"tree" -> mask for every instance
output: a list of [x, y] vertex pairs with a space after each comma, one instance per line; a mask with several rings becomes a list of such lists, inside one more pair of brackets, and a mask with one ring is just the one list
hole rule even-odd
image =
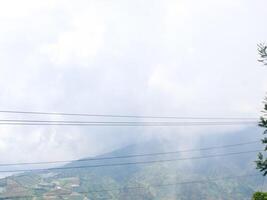
[[[267, 158], [261, 153], [259, 153], [258, 155], [258, 159], [259, 160], [255, 161], [257, 166], [256, 168], [261, 172], [262, 172], [264, 177], [265, 176], [267, 175]], [[264, 103], [263, 101], [264, 105], [263, 115], [260, 119], [259, 126], [265, 129], [263, 133], [265, 136], [267, 133], [267, 118], [266, 120], [267, 114], [267, 98], [265, 98]], [[265, 65], [267, 65], [267, 46], [264, 44], [259, 44], [258, 47], [258, 52], [260, 56], [260, 58], [261, 59], [257, 60]], [[252, 200], [267, 200], [267, 193], [263, 192], [257, 192], [253, 194]], [[264, 151], [267, 151], [267, 137], [262, 138], [262, 142], [265, 146]]]
[[258, 192], [254, 193], [254, 194], [252, 198], [252, 200], [267, 200], [267, 193], [261, 192]]
[[264, 63], [262, 64], [267, 65], [267, 46], [264, 44], [262, 43], [258, 45], [258, 52], [260, 56], [260, 60], [259, 58], [258, 61]]
[[[267, 175], [267, 158], [261, 153], [258, 154], [258, 159], [256, 162], [257, 167], [256, 167], [259, 171], [263, 173], [263, 177]], [[267, 99], [266, 97], [263, 103], [264, 103], [264, 108], [262, 117], [260, 119], [259, 126], [265, 129], [263, 133], [265, 136], [267, 133], [267, 118], [266, 120], [267, 114]], [[264, 44], [259, 44], [258, 46], [258, 50], [260, 57], [259, 62], [261, 62], [265, 65], [267, 65], [267, 46]], [[262, 138], [262, 142], [265, 146], [264, 151], [267, 151], [267, 137]]]
[[[258, 160], [256, 161], [257, 169], [261, 172], [262, 172], [265, 177], [267, 174], [267, 158], [261, 153], [259, 153], [258, 156]], [[266, 117], [267, 111], [267, 98], [265, 98], [264, 103], [265, 104], [264, 107], [263, 115], [260, 120], [259, 126], [265, 129], [263, 133], [265, 135], [267, 134], [267, 121]], [[267, 151], [267, 138], [266, 135], [262, 140], [262, 142], [265, 146], [264, 151]]]

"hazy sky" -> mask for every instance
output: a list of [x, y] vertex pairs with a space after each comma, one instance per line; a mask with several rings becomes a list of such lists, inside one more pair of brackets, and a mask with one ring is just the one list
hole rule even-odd
[[[9, 0], [0, 2], [0, 110], [25, 110], [109, 114], [154, 115], [196, 116], [257, 117], [261, 109], [261, 102], [267, 89], [267, 69], [257, 63], [256, 44], [267, 41], [266, 14], [267, 0], [261, 0], [136, 0], [132, 1], [118, 0]], [[153, 129], [52, 127], [7, 127], [0, 126], [0, 162], [43, 160], [49, 160], [61, 158], [75, 158], [102, 152], [145, 137], [151, 137], [158, 132], [162, 134], [170, 132], [176, 135], [186, 133], [188, 129]], [[14, 118], [14, 116], [1, 114], [1, 118]]]

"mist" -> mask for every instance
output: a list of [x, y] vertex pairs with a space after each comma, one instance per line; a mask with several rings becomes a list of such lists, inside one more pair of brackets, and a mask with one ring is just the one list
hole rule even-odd
[[[103, 114], [148, 115], [165, 116], [208, 117], [259, 117], [267, 84], [266, 71], [257, 61], [257, 44], [266, 40], [267, 30], [263, 28], [265, 21], [264, 15], [267, 4], [264, 0], [251, 1], [247, 0], [225, 1], [168, 0], [128, 1], [117, 0], [111, 1], [83, 1], [44, 1], [28, 0], [24, 1], [12, 0], [0, 3], [0, 104], [2, 109], [15, 110]], [[212, 127], [152, 127], [115, 127], [41, 127], [0, 126], [0, 163], [45, 160], [70, 159], [98, 155], [135, 143], [139, 143], [153, 139], [175, 141], [183, 148], [192, 147], [205, 137], [216, 134], [223, 134], [250, 128], [246, 126]], [[0, 119], [26, 119], [24, 115], [2, 114]], [[74, 120], [69, 117], [45, 117], [38, 116], [37, 119], [50, 120]], [[37, 116], [26, 116], [30, 119]], [[99, 120], [97, 117], [89, 120]], [[85, 118], [74, 118], [80, 120]]]

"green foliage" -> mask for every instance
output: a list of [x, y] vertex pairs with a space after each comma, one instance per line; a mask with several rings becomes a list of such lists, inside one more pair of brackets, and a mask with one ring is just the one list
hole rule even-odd
[[265, 192], [258, 192], [254, 193], [254, 194], [252, 198], [252, 200], [267, 200], [267, 193]]
[[260, 59], [257, 61], [264, 63], [262, 64], [267, 65], [267, 46], [264, 44], [259, 44], [258, 47], [258, 52], [260, 56]]
[[[267, 175], [267, 158], [261, 153], [259, 153], [258, 156], [258, 160], [254, 162], [256, 162], [256, 167], [259, 171], [263, 173], [264, 177], [265, 176]], [[265, 65], [267, 65], [267, 46], [264, 44], [259, 44], [258, 46], [258, 50], [260, 57], [259, 62], [261, 62]], [[266, 120], [267, 114], [267, 98], [265, 98], [264, 103], [263, 117], [260, 118], [260, 121], [259, 126], [265, 129], [263, 133], [263, 134], [267, 134], [267, 118]], [[267, 151], [267, 137], [262, 138], [262, 142], [265, 146], [264, 151]]]
[[[256, 162], [255, 160], [256, 164], [257, 167], [256, 168], [261, 172], [262, 172], [265, 177], [267, 174], [267, 158], [261, 153], [259, 153], [258, 155], [258, 159]], [[263, 133], [263, 134], [267, 134], [267, 119], [266, 119], [262, 117], [261, 119], [261, 123], [260, 121], [259, 126], [265, 129]], [[267, 137], [265, 137], [261, 140], [264, 145], [265, 145], [264, 150], [267, 151]], [[265, 100], [265, 105], [264, 112], [266, 115], [267, 111], [267, 104]]]

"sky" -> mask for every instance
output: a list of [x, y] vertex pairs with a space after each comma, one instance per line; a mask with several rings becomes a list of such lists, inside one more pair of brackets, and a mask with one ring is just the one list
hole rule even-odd
[[[262, 100], [267, 90], [266, 68], [257, 62], [257, 43], [267, 42], [266, 11], [267, 2], [263, 0], [147, 0], [124, 1], [120, 0], [23, 0], [0, 1], [0, 110], [19, 110], [57, 112], [138, 115], [227, 117], [258, 117], [262, 108]], [[156, 128], [58, 127], [28, 127], [0, 126], [0, 163], [12, 162], [65, 159], [74, 159], [109, 151], [133, 142], [156, 137], [181, 138], [191, 132], [195, 134], [207, 132], [207, 128]], [[1, 119], [25, 119], [25, 116], [1, 114]], [[64, 117], [41, 117], [37, 119], [71, 119]], [[226, 127], [219, 130], [208, 129], [208, 132], [214, 133], [226, 131]]]

